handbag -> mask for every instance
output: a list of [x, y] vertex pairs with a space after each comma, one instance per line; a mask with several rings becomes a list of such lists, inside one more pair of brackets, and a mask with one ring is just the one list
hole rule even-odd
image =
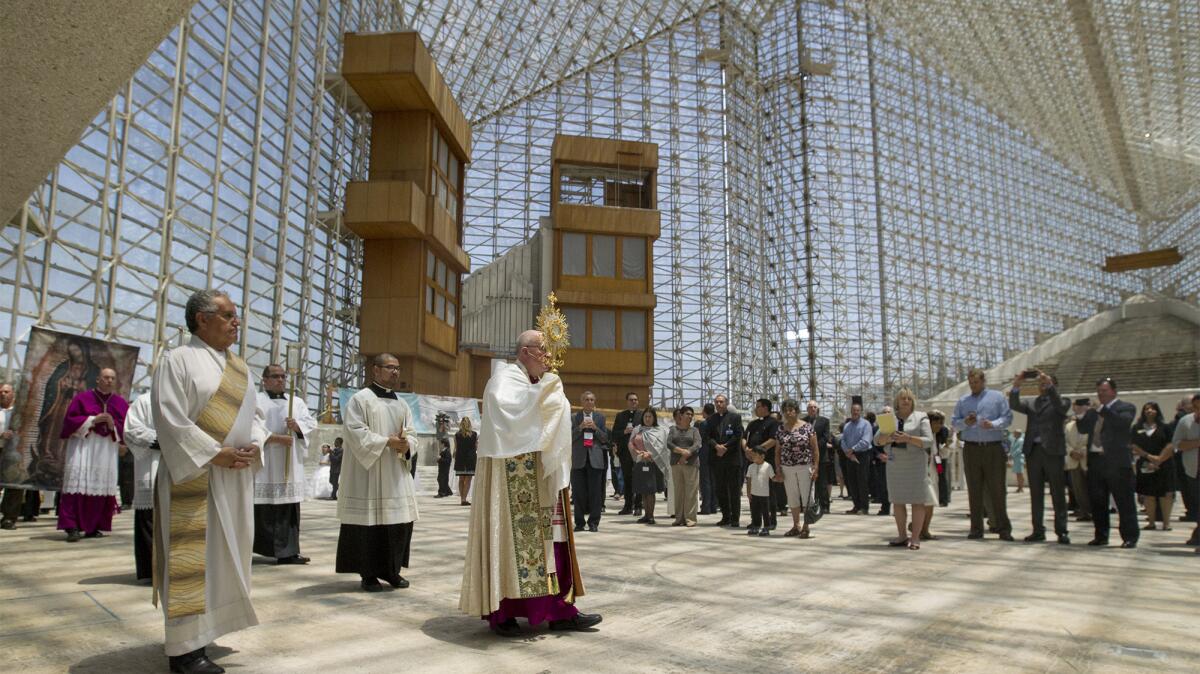
[[813, 524], [820, 520], [823, 514], [820, 506], [815, 497], [815, 493], [817, 480], [813, 479], [810, 484], [808, 504], [804, 511], [804, 521], [806, 526]]

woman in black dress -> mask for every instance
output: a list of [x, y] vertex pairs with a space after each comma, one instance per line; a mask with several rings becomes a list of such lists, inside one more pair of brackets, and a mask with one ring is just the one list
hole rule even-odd
[[472, 429], [472, 424], [469, 418], [463, 417], [460, 421], [460, 428], [455, 437], [454, 469], [459, 481], [459, 490], [461, 505], [466, 506], [471, 505], [467, 499], [476, 467], [477, 455], [477, 443], [478, 435]]
[[1142, 496], [1148, 520], [1145, 530], [1156, 530], [1156, 519], [1161, 516], [1164, 530], [1170, 530], [1170, 517], [1175, 490], [1174, 479], [1175, 468], [1172, 454], [1165, 451], [1170, 442], [1159, 405], [1154, 402], [1148, 402], [1142, 407], [1141, 415], [1132, 428], [1133, 452], [1137, 458], [1136, 465], [1136, 492]]

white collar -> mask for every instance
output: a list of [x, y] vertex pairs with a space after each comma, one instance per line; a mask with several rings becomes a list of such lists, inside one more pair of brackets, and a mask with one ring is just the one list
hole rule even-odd
[[193, 347], [205, 349], [219, 359], [224, 360], [226, 356], [227, 351], [219, 351], [214, 348], [198, 336], [199, 335], [192, 334], [189, 345]]

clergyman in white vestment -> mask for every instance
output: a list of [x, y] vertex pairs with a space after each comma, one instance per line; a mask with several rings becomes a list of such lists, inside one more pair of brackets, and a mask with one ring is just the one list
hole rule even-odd
[[270, 365], [263, 372], [263, 392], [258, 395], [258, 404], [264, 415], [266, 428], [271, 434], [263, 450], [264, 466], [255, 476], [255, 532], [253, 550], [256, 554], [275, 558], [277, 564], [307, 564], [311, 559], [300, 554], [300, 503], [305, 499], [307, 485], [304, 469], [309, 443], [318, 425], [302, 398], [291, 399], [286, 391], [287, 373], [281, 365]]
[[151, 580], [152, 574], [154, 483], [160, 461], [160, 450], [153, 424], [152, 397], [149, 392], [144, 392], [131, 405], [125, 420], [124, 436], [126, 445], [134, 457], [134, 549], [137, 580]]
[[223, 672], [207, 658], [204, 648], [217, 637], [258, 623], [250, 599], [254, 472], [262, 466], [260, 450], [268, 436], [245, 363], [231, 349], [238, 336], [239, 322], [235, 306], [225, 293], [210, 290], [193, 293], [184, 312], [192, 337], [189, 343], [165, 354], [153, 376], [154, 423], [162, 453], [156, 487], [155, 572], [156, 599], [162, 602], [165, 616], [165, 647], [173, 672]]
[[380, 582], [380, 578], [394, 588], [406, 588], [410, 584], [399, 572], [408, 565], [414, 523], [419, 517], [410, 463], [414, 458], [408, 439], [416, 437], [411, 409], [393, 390], [399, 378], [399, 360], [387, 353], [374, 356], [370, 370], [371, 383], [352, 397], [343, 413], [346, 436], [346, 451], [343, 458], [338, 499], [338, 514], [341, 522], [335, 570], [339, 573], [358, 573], [363, 591], [378, 592], [387, 589]]
[[601, 615], [579, 613], [573, 599], [584, 594], [575, 553], [573, 536], [567, 519], [572, 458], [570, 408], [560, 378], [547, 370], [543, 335], [536, 331], [527, 331], [518, 338], [516, 364], [505, 364], [496, 370], [485, 388], [466, 554], [459, 610], [486, 619], [492, 631], [501, 636], [517, 636], [522, 633], [516, 618], [525, 618], [532, 627], [548, 620], [552, 630], [589, 630], [601, 621]]

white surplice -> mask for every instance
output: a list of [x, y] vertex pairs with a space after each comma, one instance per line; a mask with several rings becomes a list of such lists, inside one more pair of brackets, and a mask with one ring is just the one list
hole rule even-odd
[[[291, 412], [300, 430], [299, 435], [290, 431], [286, 424], [289, 402], [288, 393], [281, 399], [272, 399], [266, 392], [258, 394], [258, 406], [263, 411], [265, 425], [269, 433], [280, 435], [291, 435], [294, 439], [291, 447], [278, 443], [268, 443], [263, 451], [263, 468], [255, 476], [254, 504], [283, 504], [300, 503], [307, 497], [304, 465], [308, 452], [308, 441], [319, 426], [302, 399], [297, 399]], [[285, 466], [285, 462], [290, 462], [290, 477]]]
[[171, 485], [188, 481], [207, 471], [209, 480], [205, 565], [205, 614], [166, 619], [165, 651], [168, 656], [181, 655], [205, 646], [221, 635], [258, 624], [250, 598], [251, 547], [254, 529], [253, 502], [254, 471], [262, 467], [258, 461], [248, 469], [235, 470], [215, 466], [210, 463], [223, 446], [238, 447], [254, 444], [261, 448], [268, 436], [252, 382], [248, 377], [246, 392], [233, 428], [221, 444], [215, 441], [194, 423], [220, 384], [225, 365], [225, 353], [212, 348], [194, 335], [189, 343], [164, 355], [153, 377], [154, 422], [162, 455], [157, 481], [156, 495], [158, 507], [155, 522], [162, 544], [157, 560], [160, 583], [160, 602], [166, 616], [169, 579], [165, 573], [170, 541]]
[[403, 434], [410, 442], [410, 449], [415, 450], [416, 436], [411, 410], [403, 400], [378, 397], [370, 386], [359, 391], [351, 398], [343, 415], [346, 437], [346, 450], [340, 475], [338, 498], [338, 515], [342, 524], [370, 526], [398, 524], [418, 521], [418, 510], [409, 461], [385, 446], [389, 436]]
[[[562, 381], [556, 374], [546, 373], [534, 384], [521, 364], [507, 364], [498, 368], [487, 384], [483, 398], [477, 462], [459, 607], [467, 615], [486, 616], [498, 610], [501, 600], [530, 596], [522, 579], [534, 572], [554, 572], [556, 555], [550, 543], [569, 541], [561, 495], [570, 482], [572, 455], [570, 405], [564, 393]], [[513, 503], [514, 496], [507, 463], [519, 455], [536, 454], [536, 504]], [[551, 540], [513, 528], [513, 510], [528, 510], [551, 509]], [[541, 543], [548, 548], [532, 555], [528, 549]], [[574, 547], [568, 551], [574, 563]], [[576, 593], [582, 595], [582, 588], [575, 587]], [[518, 551], [517, 538], [522, 540]]]
[[154, 420], [151, 402], [151, 394], [147, 392], [139, 396], [131, 405], [125, 419], [124, 436], [126, 445], [135, 458], [134, 469], [135, 490], [133, 504], [134, 510], [148, 510], [153, 508], [153, 498], [154, 482], [160, 460], [160, 450], [150, 448], [157, 440], [153, 424]]
[[61, 493], [66, 494], [80, 494], [92, 496], [115, 496], [119, 494], [118, 483], [118, 465], [119, 443], [111, 437], [90, 433], [95, 417], [91, 416], [66, 440], [65, 463]]
[[560, 377], [553, 373], [545, 373], [536, 384], [531, 382], [527, 371], [520, 363], [500, 366], [487, 384], [482, 403], [482, 416], [477, 453], [478, 458], [509, 458], [529, 452], [539, 452], [542, 471], [540, 475], [553, 491], [569, 487], [572, 463], [570, 405], [566, 398]]

